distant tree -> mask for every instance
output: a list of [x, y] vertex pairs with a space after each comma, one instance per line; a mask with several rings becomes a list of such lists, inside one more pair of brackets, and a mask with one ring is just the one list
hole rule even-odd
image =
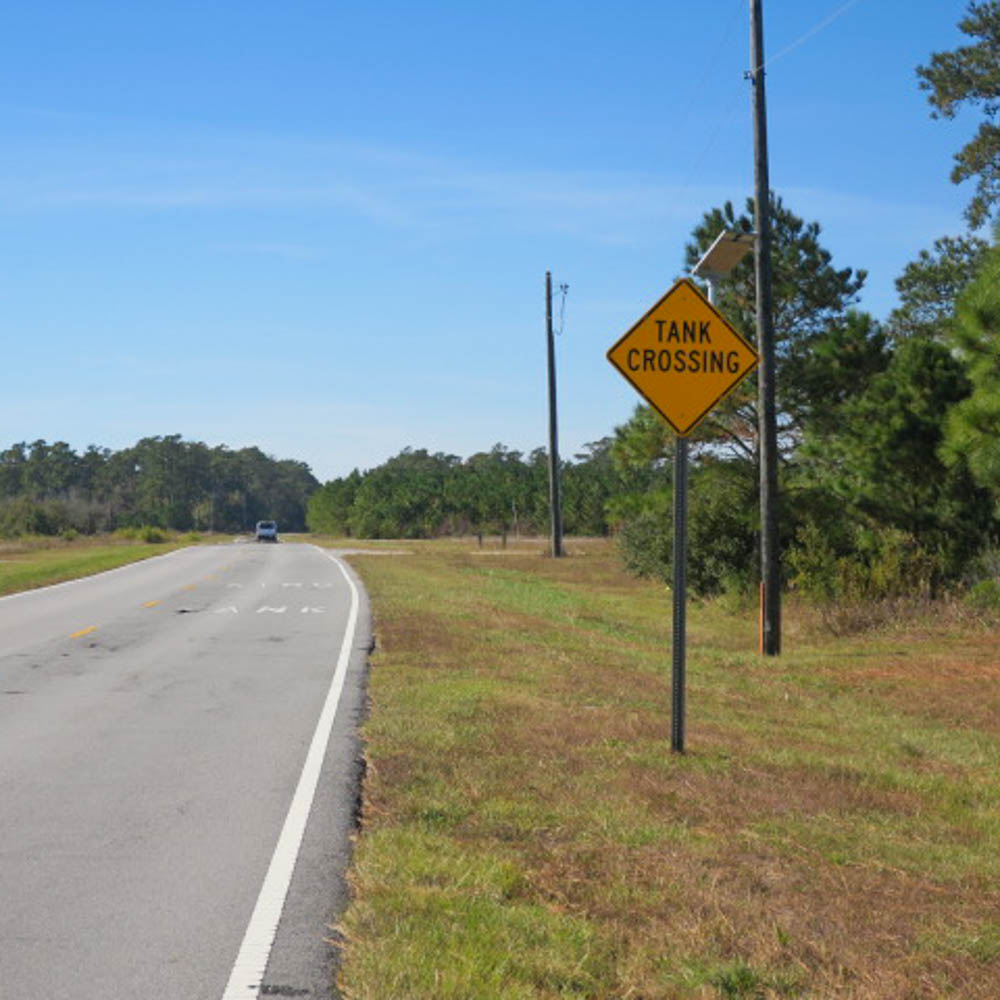
[[355, 537], [378, 538], [417, 538], [434, 536], [440, 531], [448, 512], [446, 504], [446, 485], [453, 469], [459, 462], [458, 457], [407, 448], [381, 466], [366, 473], [357, 490], [349, 518], [350, 534]]
[[[831, 253], [820, 243], [821, 229], [819, 222], [807, 223], [787, 208], [779, 197], [771, 194], [772, 253], [772, 293], [776, 350], [779, 423], [786, 449], [800, 437], [806, 397], [797, 384], [796, 376], [805, 369], [818, 341], [825, 336], [833, 324], [842, 323], [858, 297], [866, 279], [866, 271], [834, 267]], [[751, 376], [702, 424], [695, 439], [727, 444], [737, 455], [752, 459], [755, 454], [757, 425], [756, 378]], [[719, 286], [716, 305], [729, 322], [751, 342], [756, 342], [756, 296], [753, 260], [748, 255]], [[755, 226], [753, 200], [748, 200], [745, 214], [737, 216], [731, 202], [706, 212], [693, 232], [685, 252], [686, 265], [691, 269], [723, 229], [750, 232]]]
[[90, 444], [79, 460], [79, 487], [87, 499], [96, 501], [101, 499], [102, 487], [102, 473], [108, 461], [111, 450]]
[[846, 315], [832, 320], [824, 332], [812, 335], [808, 341], [808, 350], [797, 350], [785, 360], [784, 375], [787, 382], [784, 392], [786, 410], [796, 415], [796, 419], [803, 432], [827, 429], [840, 422], [839, 409], [847, 400], [864, 392], [875, 376], [886, 369], [891, 359], [887, 336], [882, 327], [868, 314], [850, 310]]
[[[901, 342], [884, 371], [876, 375], [862, 393], [842, 401], [832, 419], [811, 429], [799, 459], [792, 492], [806, 498], [818, 492], [834, 502], [819, 505], [824, 512], [824, 530], [835, 534], [845, 520], [870, 530], [893, 529], [919, 547], [929, 560], [932, 587], [957, 575], [992, 532], [988, 495], [976, 486], [964, 463], [945, 464], [940, 456], [947, 413], [968, 396], [971, 387], [962, 365], [942, 343], [919, 338]], [[843, 536], [857, 539], [857, 532]]]
[[605, 535], [609, 532], [608, 503], [622, 488], [622, 478], [612, 456], [614, 440], [611, 436], [586, 444], [583, 451], [575, 456], [575, 461], [564, 466], [562, 478], [563, 523], [566, 533], [577, 535]]
[[241, 530], [251, 518], [276, 518], [285, 530], [304, 530], [307, 499], [318, 485], [305, 463], [275, 459], [254, 448], [233, 452], [223, 447], [210, 449], [204, 443], [181, 440], [180, 435], [143, 438], [131, 447], [114, 452], [91, 445], [81, 457], [67, 443], [38, 440], [29, 445], [20, 443], [0, 452], [0, 500], [11, 499], [0, 519], [0, 531], [56, 533], [69, 528], [86, 533], [122, 526], [148, 524], [183, 530], [193, 526], [215, 530]]
[[952, 321], [956, 302], [963, 289], [971, 282], [982, 267], [989, 244], [976, 236], [942, 237], [934, 242], [933, 251], [922, 250], [916, 260], [909, 263], [895, 283], [900, 296], [900, 306], [891, 313], [887, 325], [892, 336], [897, 339], [919, 336], [938, 338], [945, 336]]
[[520, 529], [531, 506], [530, 472], [523, 462], [521, 454], [497, 442], [490, 451], [471, 455], [456, 472], [456, 477], [465, 485], [461, 492], [466, 506], [463, 512], [470, 520], [472, 528], [477, 532], [492, 531], [499, 533], [505, 539], [511, 529]]
[[268, 492], [260, 509], [272, 512], [260, 514], [260, 518], [274, 518], [287, 531], [305, 531], [307, 526], [308, 499], [319, 485], [306, 463], [291, 459], [277, 460], [270, 456], [269, 461], [272, 474], [268, 486]]
[[[548, 464], [546, 451], [539, 447], [526, 456], [499, 443], [487, 451], [475, 453], [463, 461], [458, 457], [407, 448], [378, 467], [327, 483], [312, 495], [307, 519], [312, 530], [363, 537], [430, 537], [441, 534], [451, 535], [497, 533], [505, 539], [509, 532], [538, 534], [549, 530]], [[608, 504], [625, 483], [632, 483], [635, 477], [613, 461], [611, 438], [587, 445], [574, 461], [562, 463], [565, 526], [571, 533], [604, 534], [609, 530]]]
[[968, 288], [959, 300], [956, 321], [950, 329], [949, 344], [964, 367], [971, 384], [971, 393], [950, 411], [943, 455], [950, 465], [965, 461], [977, 482], [991, 491], [1000, 503], [1000, 246], [990, 251], [979, 276]]
[[[548, 449], [538, 446], [529, 453], [525, 462], [527, 473], [528, 493], [524, 515], [525, 527], [542, 534], [548, 534], [551, 525], [549, 487], [549, 472]], [[562, 463], [564, 469], [566, 463]]]
[[358, 469], [354, 469], [348, 476], [328, 482], [313, 493], [310, 497], [307, 510], [307, 525], [310, 531], [318, 532], [334, 535], [350, 535], [350, 522], [351, 510], [363, 477]]
[[671, 486], [671, 464], [675, 439], [669, 426], [651, 407], [640, 404], [634, 410], [628, 422], [615, 428], [610, 456], [623, 481], [623, 487], [607, 503], [609, 526], [614, 530], [620, 529], [637, 517], [651, 510], [658, 514], [665, 510]]
[[28, 460], [26, 443], [21, 442], [12, 445], [0, 453], [0, 496], [11, 498], [18, 496], [25, 491], [25, 470]]
[[973, 41], [954, 50], [934, 53], [928, 65], [916, 68], [922, 90], [927, 90], [934, 117], [954, 118], [962, 104], [979, 106], [985, 118], [974, 137], [956, 154], [951, 179], [957, 184], [975, 177], [977, 187], [965, 213], [971, 226], [975, 230], [987, 221], [1000, 198], [1000, 126], [996, 123], [1000, 109], [1000, 0], [968, 3], [965, 17], [957, 25]]

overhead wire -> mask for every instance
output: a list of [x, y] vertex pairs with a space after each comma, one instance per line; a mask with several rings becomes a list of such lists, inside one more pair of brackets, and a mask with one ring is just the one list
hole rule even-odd
[[[762, 68], [766, 70], [771, 65], [804, 44], [862, 1], [860, 0], [848, 0], [792, 42], [767, 59]], [[723, 129], [731, 117], [734, 105], [744, 92], [742, 86], [734, 92], [702, 150], [695, 159], [683, 186], [687, 187], [700, 172], [706, 160], [717, 144]], [[727, 42], [735, 19], [731, 19], [722, 44]], [[753, 71], [748, 71], [743, 78], [752, 78]], [[703, 78], [702, 85], [707, 78], [707, 75]]]
[[739, 13], [745, 7], [745, 0], [735, 0], [732, 5], [730, 16], [722, 32], [718, 33], [718, 40], [711, 58], [703, 59], [704, 69], [693, 89], [691, 97], [675, 120], [676, 131], [682, 132], [688, 121], [694, 108], [701, 98], [710, 76], [718, 72], [718, 62], [717, 57], [728, 44], [737, 23]]
[[564, 318], [566, 299], [569, 287], [566, 283], [559, 284], [559, 291], [561, 294], [561, 298], [559, 312], [559, 320], [558, 329], [554, 332], [561, 337], [564, 326]]
[[[710, 154], [714, 149], [724, 128], [730, 121], [734, 106], [744, 93], [742, 86], [734, 86], [727, 101], [718, 118], [709, 138], [700, 151], [694, 158], [681, 187], [686, 189], [701, 172], [702, 167]], [[683, 115], [680, 124], [676, 131], [682, 133], [694, 106], [704, 92], [710, 76], [718, 73], [719, 60], [714, 57], [704, 60], [705, 69], [695, 89], [694, 94]], [[719, 55], [729, 44], [741, 13], [745, 8], [745, 0], [738, 0], [732, 7], [730, 16], [724, 28], [719, 34], [715, 55]]]
[[819, 33], [852, 8], [862, 1], [860, 0], [850, 0], [807, 31], [801, 36], [766, 60], [762, 68], [766, 70], [769, 66], [794, 50]]

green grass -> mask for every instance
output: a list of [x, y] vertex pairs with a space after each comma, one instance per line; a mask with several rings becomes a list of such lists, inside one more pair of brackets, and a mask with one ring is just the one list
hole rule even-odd
[[171, 551], [189, 543], [180, 541], [152, 544], [137, 542], [96, 543], [89, 541], [60, 542], [56, 547], [18, 549], [8, 543], [6, 552], [0, 547], [0, 596], [71, 580], [101, 572]]
[[371, 674], [364, 819], [353, 871], [354, 901], [345, 918], [344, 991], [351, 998], [712, 998], [717, 997], [994, 998], [1000, 994], [1000, 667], [995, 634], [942, 613], [864, 637], [832, 639], [816, 630], [808, 610], [788, 607], [786, 654], [776, 661], [756, 656], [756, 610], [721, 601], [690, 608], [688, 755], [669, 752], [669, 595], [662, 587], [629, 579], [606, 544], [571, 542], [569, 559], [551, 561], [522, 543], [519, 551], [479, 550], [475, 543], [396, 544], [408, 557], [354, 556], [374, 600], [378, 645]]

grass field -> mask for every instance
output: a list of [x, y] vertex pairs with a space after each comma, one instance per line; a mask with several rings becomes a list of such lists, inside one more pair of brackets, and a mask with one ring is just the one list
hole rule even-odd
[[139, 541], [118, 539], [108, 535], [65, 542], [57, 538], [0, 542], [0, 596], [78, 578], [111, 569], [170, 551], [190, 542], [183, 540], [152, 544]]
[[712, 604], [692, 607], [689, 618], [688, 754], [669, 753], [669, 595], [663, 587], [624, 576], [611, 545], [570, 540], [567, 560], [542, 558], [540, 546], [476, 549], [475, 543], [394, 544], [408, 556], [352, 555], [374, 599], [377, 641], [371, 676], [363, 824], [353, 868], [354, 901], [344, 921], [343, 989], [354, 1000], [573, 998], [644, 1000], [659, 998], [1000, 998], [1000, 673], [997, 630], [940, 613], [898, 621], [861, 637], [831, 638], [791, 606], [786, 617], [786, 655], [771, 661], [756, 656], [756, 612]]

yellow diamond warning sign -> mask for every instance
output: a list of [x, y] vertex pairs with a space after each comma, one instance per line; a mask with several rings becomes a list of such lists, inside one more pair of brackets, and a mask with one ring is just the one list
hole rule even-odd
[[680, 281], [635, 324], [607, 353], [608, 358], [633, 386], [667, 421], [680, 436], [687, 436], [704, 417], [757, 366], [758, 357], [754, 349], [707, 300], [693, 283], [686, 279]]

